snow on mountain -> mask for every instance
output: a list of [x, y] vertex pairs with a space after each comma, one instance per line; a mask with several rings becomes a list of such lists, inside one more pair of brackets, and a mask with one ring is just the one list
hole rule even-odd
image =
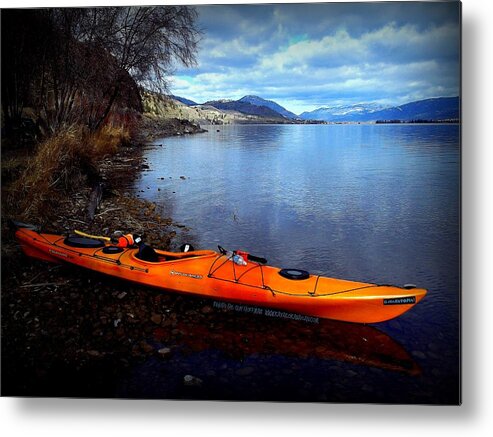
[[422, 120], [437, 120], [458, 119], [460, 115], [460, 106], [459, 97], [440, 97], [411, 102], [403, 105], [386, 107], [372, 103], [359, 104], [353, 105], [324, 107], [311, 111], [300, 114], [300, 118], [306, 120], [320, 120], [334, 122], [362, 122], [382, 120], [399, 120], [403, 121]]

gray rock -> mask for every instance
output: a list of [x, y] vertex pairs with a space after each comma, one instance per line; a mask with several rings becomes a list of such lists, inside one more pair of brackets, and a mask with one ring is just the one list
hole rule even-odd
[[252, 367], [245, 367], [238, 369], [235, 373], [236, 375], [241, 376], [246, 376], [251, 374], [256, 370]]
[[203, 382], [201, 379], [192, 375], [185, 375], [183, 379], [183, 382], [185, 386], [201, 386]]
[[165, 357], [169, 357], [171, 354], [171, 349], [167, 347], [164, 347], [160, 349], [159, 348], [158, 353], [159, 355], [164, 358]]
[[423, 352], [419, 351], [412, 351], [411, 354], [415, 357], [421, 359], [425, 359], [426, 357], [426, 356]]

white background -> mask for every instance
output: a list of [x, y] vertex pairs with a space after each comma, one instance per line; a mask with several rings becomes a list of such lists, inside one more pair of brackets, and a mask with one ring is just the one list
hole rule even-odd
[[[463, 314], [462, 325], [463, 403], [460, 407], [426, 406], [305, 404], [167, 401], [0, 398], [0, 430], [4, 436], [90, 436], [94, 435], [143, 436], [167, 435], [232, 436], [279, 435], [293, 436], [330, 435], [358, 436], [461, 435], [481, 436], [487, 434], [487, 428], [493, 428], [491, 397], [493, 366], [491, 351], [493, 347], [491, 319], [493, 289], [490, 285], [493, 253], [491, 204], [493, 197], [491, 192], [493, 169], [492, 155], [493, 141], [490, 137], [493, 130], [492, 92], [493, 20], [491, 3], [483, 0], [464, 0], [463, 4], [462, 161], [462, 291]], [[154, 1], [106, 1], [71, 2], [63, 1], [19, 1], [10, 3], [9, 7], [84, 5], [160, 4]], [[191, 3], [184, 1], [175, 1], [161, 4]], [[217, 0], [213, 3], [229, 3]]]

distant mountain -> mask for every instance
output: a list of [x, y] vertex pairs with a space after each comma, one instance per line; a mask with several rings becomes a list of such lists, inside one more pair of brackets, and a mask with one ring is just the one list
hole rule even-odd
[[373, 103], [360, 103], [353, 105], [342, 105], [323, 107], [316, 110], [300, 114], [299, 118], [306, 120], [314, 120], [312, 119], [328, 121], [361, 121], [361, 119], [385, 108], [384, 106]]
[[373, 104], [363, 104], [344, 106], [323, 107], [316, 110], [300, 114], [300, 118], [306, 120], [319, 120], [335, 122], [365, 122], [381, 120], [398, 120], [402, 121], [425, 120], [439, 120], [458, 119], [460, 115], [460, 106], [459, 97], [439, 97], [407, 103], [399, 106], [383, 108]]
[[197, 105], [197, 103], [191, 100], [181, 97], [173, 95], [170, 95], [171, 98], [180, 102], [188, 106], [193, 106]]
[[289, 111], [277, 103], [271, 100], [267, 100], [257, 96], [251, 95], [247, 95], [238, 100], [238, 102], [250, 103], [250, 104], [258, 106], [263, 106], [269, 108], [286, 118], [295, 119], [299, 118], [297, 115]]
[[[264, 99], [258, 96], [248, 95], [238, 100], [224, 99], [219, 99], [199, 104], [189, 99], [177, 96], [167, 96], [178, 104], [176, 117], [199, 121], [203, 121], [220, 124], [227, 123], [289, 123], [342, 122], [411, 121], [433, 121], [458, 120], [460, 116], [460, 104], [459, 97], [440, 97], [416, 101], [398, 106], [385, 106], [374, 103], [362, 103], [351, 105], [326, 106], [309, 112], [304, 112], [298, 116], [283, 107], [274, 101]], [[154, 112], [152, 101], [148, 99], [149, 111]], [[167, 104], [167, 111], [172, 112]]]
[[245, 114], [270, 118], [276, 119], [285, 117], [273, 109], [263, 105], [258, 105], [247, 102], [240, 99], [236, 101], [226, 100], [218, 100], [205, 102], [204, 105], [214, 106], [217, 109], [228, 111], [236, 111]]
[[421, 120], [436, 120], [459, 119], [460, 115], [460, 104], [459, 97], [451, 97], [445, 98], [434, 98], [413, 102], [399, 106], [383, 110], [373, 114], [377, 120], [400, 120], [404, 121]]
[[[165, 95], [149, 91], [144, 91], [142, 98], [144, 113], [148, 118], [156, 120], [169, 120], [174, 123], [178, 120], [187, 120], [191, 123], [209, 125], [238, 124], [293, 123], [292, 121], [283, 118], [278, 114], [274, 117], [269, 117], [247, 114], [236, 111], [218, 109], [210, 105], [202, 104], [196, 104], [188, 105], [180, 100], [175, 96]], [[225, 104], [232, 101], [221, 100]], [[184, 100], [191, 102], [188, 98]]]

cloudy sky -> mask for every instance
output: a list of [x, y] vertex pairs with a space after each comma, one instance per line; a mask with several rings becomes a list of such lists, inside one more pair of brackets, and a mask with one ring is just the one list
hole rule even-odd
[[276, 4], [266, 5], [198, 5], [199, 25], [204, 32], [198, 55], [198, 67], [193, 69], [177, 68], [171, 86], [172, 93], [201, 103], [220, 98], [235, 99], [251, 94], [274, 100], [295, 113], [330, 105], [372, 102], [383, 104], [399, 104], [431, 97], [459, 95], [460, 81], [460, 17], [459, 2], [428, 3], [424, 2], [389, 2], [383, 3]]

